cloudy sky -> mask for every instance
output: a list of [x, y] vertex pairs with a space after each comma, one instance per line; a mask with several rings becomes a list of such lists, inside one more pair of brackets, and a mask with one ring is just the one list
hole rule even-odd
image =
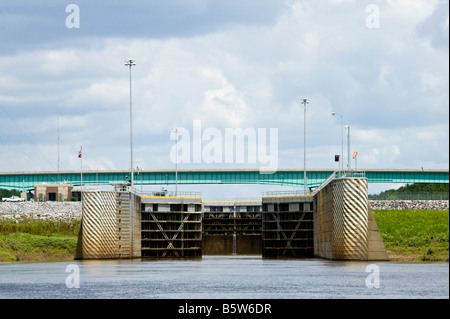
[[[241, 129], [257, 133], [266, 128], [267, 143], [277, 147], [277, 167], [282, 168], [303, 168], [304, 109], [300, 99], [308, 98], [306, 121], [307, 168], [338, 168], [333, 155], [340, 154], [344, 135], [344, 161], [347, 161], [347, 132], [342, 126], [351, 125], [351, 152], [358, 151], [357, 168], [449, 168], [449, 3], [442, 0], [317, 0], [311, 1], [249, 0], [112, 1], [0, 0], [0, 171], [38, 171], [57, 170], [59, 162], [60, 170], [80, 170], [78, 151], [83, 144], [83, 170], [108, 169], [128, 169], [130, 160], [129, 71], [123, 61], [133, 57], [137, 65], [132, 70], [134, 161], [144, 169], [173, 169], [171, 130], [176, 127], [190, 133], [193, 144], [194, 121], [201, 124], [202, 132], [210, 128], [225, 140], [226, 129]], [[178, 164], [178, 168], [234, 168], [259, 166], [247, 160], [235, 163], [194, 161], [195, 151], [191, 149], [191, 159]], [[277, 129], [277, 139], [270, 140], [269, 129]], [[223, 157], [229, 150], [223, 146]], [[201, 149], [209, 142], [204, 139]]]

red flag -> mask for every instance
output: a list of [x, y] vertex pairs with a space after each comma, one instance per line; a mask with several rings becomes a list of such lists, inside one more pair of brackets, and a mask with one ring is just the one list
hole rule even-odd
[[355, 159], [355, 158], [358, 153], [356, 150], [353, 154], [353, 159]]
[[80, 148], [78, 155], [79, 158], [83, 157], [82, 156], [82, 148]]

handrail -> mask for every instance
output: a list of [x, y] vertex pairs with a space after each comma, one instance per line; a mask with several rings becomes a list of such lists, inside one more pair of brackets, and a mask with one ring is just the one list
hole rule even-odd
[[192, 192], [182, 191], [154, 191], [152, 192], [140, 192], [138, 193], [142, 196], [161, 197], [201, 197], [201, 192], [196, 192], [190, 191]]
[[315, 195], [321, 190], [325, 187], [332, 181], [335, 179], [337, 174], [339, 173], [339, 177], [341, 177], [342, 176], [340, 171], [335, 171], [320, 185], [315, 189], [314, 190], [312, 194]]
[[262, 197], [271, 197], [290, 196], [301, 196], [310, 195], [310, 191], [308, 190], [307, 189], [306, 194], [304, 190], [292, 190], [288, 191], [267, 191], [262, 193]]
[[162, 189], [164, 190], [158, 191], [146, 191], [144, 192], [137, 189], [128, 185], [116, 185], [115, 187], [115, 191], [122, 192], [130, 192], [136, 195], [140, 196], [163, 197], [201, 197], [201, 192], [197, 192], [189, 191], [191, 192], [181, 191], [169, 191]]
[[361, 171], [353, 170], [349, 170], [345, 171], [336, 171], [331, 174], [325, 181], [314, 190], [312, 194], [315, 195], [328, 185], [330, 182], [337, 178], [364, 178], [365, 176], [365, 171], [359, 170]]

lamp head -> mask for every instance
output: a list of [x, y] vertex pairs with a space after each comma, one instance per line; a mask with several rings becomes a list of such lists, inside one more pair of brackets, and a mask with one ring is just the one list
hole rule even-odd
[[125, 61], [125, 66], [134, 66], [136, 65], [135, 61], [131, 58], [130, 58], [126, 60]]

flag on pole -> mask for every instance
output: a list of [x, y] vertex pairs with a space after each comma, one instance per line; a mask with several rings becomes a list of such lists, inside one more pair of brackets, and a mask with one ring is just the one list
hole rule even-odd
[[355, 158], [358, 153], [357, 151], [354, 151], [353, 155], [353, 159], [355, 159]]
[[78, 158], [82, 158], [82, 149], [81, 146], [78, 154]]

